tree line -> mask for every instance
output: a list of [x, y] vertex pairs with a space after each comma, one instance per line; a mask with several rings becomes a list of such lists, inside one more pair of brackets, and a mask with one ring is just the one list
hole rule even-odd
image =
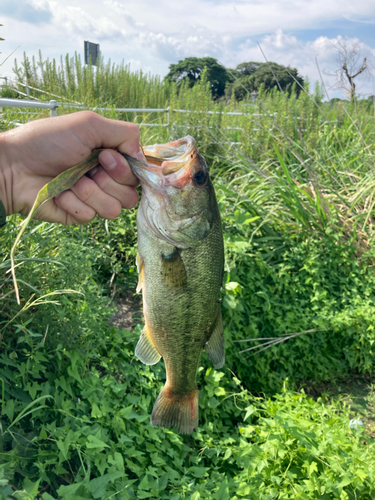
[[241, 63], [234, 69], [228, 69], [223, 66], [213, 57], [205, 57], [201, 58], [193, 57], [187, 57], [187, 58], [169, 66], [169, 71], [165, 78], [170, 81], [175, 82], [177, 86], [188, 85], [191, 87], [201, 79], [204, 71], [207, 81], [209, 82], [212, 94], [215, 99], [234, 96], [236, 100], [242, 100], [253, 92], [257, 92], [262, 84], [265, 91], [272, 90], [275, 86], [281, 91], [290, 92], [293, 86], [298, 95], [304, 83], [304, 79], [299, 75], [297, 69], [271, 62], [262, 63], [253, 61]]

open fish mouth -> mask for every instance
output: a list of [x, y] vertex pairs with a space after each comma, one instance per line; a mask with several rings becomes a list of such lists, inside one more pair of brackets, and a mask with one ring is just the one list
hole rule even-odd
[[142, 148], [147, 163], [142, 162], [126, 156], [131, 168], [142, 184], [145, 184], [153, 190], [160, 191], [167, 185], [173, 184], [176, 187], [182, 187], [192, 172], [198, 168], [207, 168], [204, 159], [198, 152], [194, 138], [188, 135], [183, 138], [164, 144], [156, 144]]
[[186, 166], [198, 155], [200, 156], [197, 150], [194, 138], [190, 136], [185, 136], [185, 137], [169, 143], [163, 144], [157, 144], [149, 146], [143, 149], [144, 154], [148, 163], [154, 166], [161, 167], [163, 175], [168, 175], [177, 171]]
[[163, 144], [157, 144], [148, 146], [142, 148], [145, 156], [147, 160], [151, 163], [160, 165], [166, 160], [179, 160], [183, 156], [189, 155], [196, 147], [195, 141], [193, 137], [189, 136], [185, 136], [185, 137], [169, 143]]

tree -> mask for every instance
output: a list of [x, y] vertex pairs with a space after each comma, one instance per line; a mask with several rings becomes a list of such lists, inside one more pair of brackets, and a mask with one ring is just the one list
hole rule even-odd
[[213, 97], [216, 98], [220, 97], [224, 94], [226, 85], [231, 79], [230, 75], [224, 67], [218, 63], [217, 59], [210, 57], [205, 57], [201, 58], [193, 57], [188, 57], [175, 64], [170, 64], [169, 68], [169, 72], [166, 76], [167, 79], [175, 82], [178, 86], [187, 81], [189, 82], [189, 86], [191, 87], [200, 80], [205, 67], [206, 69], [206, 77], [210, 84]]
[[235, 95], [236, 99], [240, 100], [245, 98], [247, 94], [258, 90], [262, 83], [265, 90], [271, 90], [275, 87], [289, 93], [294, 83], [297, 95], [298, 95], [301, 89], [300, 85], [303, 86], [304, 82], [303, 78], [299, 76], [296, 68], [287, 67], [273, 62], [260, 63], [251, 61], [239, 64], [233, 72], [236, 79], [228, 88], [228, 93], [233, 91]]
[[352, 103], [354, 101], [356, 92], [356, 83], [353, 81], [361, 75], [366, 78], [371, 76], [373, 65], [365, 56], [362, 60], [361, 51], [361, 45], [359, 41], [350, 42], [347, 40], [338, 39], [334, 46], [337, 49], [336, 60], [337, 69], [333, 73], [325, 72], [327, 75], [336, 77], [336, 83], [330, 88], [337, 89], [342, 89], [346, 90]]
[[259, 69], [260, 66], [265, 63], [251, 62], [245, 62], [238, 65], [235, 70], [237, 72], [242, 76], [249, 76]]

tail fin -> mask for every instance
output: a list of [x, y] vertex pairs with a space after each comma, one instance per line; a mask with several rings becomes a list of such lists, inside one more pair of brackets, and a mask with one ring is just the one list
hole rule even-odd
[[184, 396], [173, 394], [166, 384], [156, 400], [152, 413], [151, 420], [152, 425], [168, 428], [175, 428], [180, 434], [191, 434], [198, 426], [198, 397], [199, 393], [197, 388], [190, 393]]

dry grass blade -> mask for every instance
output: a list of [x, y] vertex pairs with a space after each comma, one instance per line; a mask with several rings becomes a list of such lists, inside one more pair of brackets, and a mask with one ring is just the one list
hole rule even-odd
[[46, 294], [33, 300], [32, 300], [36, 294], [32, 294], [31, 296], [22, 308], [1, 328], [0, 332], [4, 331], [7, 326], [11, 323], [22, 313], [30, 308], [38, 306], [42, 304], [51, 303], [57, 305], [60, 303], [55, 300], [45, 300], [46, 297], [51, 297], [56, 295], [60, 295], [64, 294], [71, 293], [82, 295], [84, 294], [75, 290], [69, 289], [60, 289], [62, 290], [57, 290]]
[[234, 342], [252, 342], [264, 340], [268, 340], [268, 342], [258, 345], [252, 347], [241, 351], [238, 353], [242, 353], [250, 351], [257, 350], [253, 355], [257, 354], [271, 347], [280, 343], [288, 340], [292, 338], [295, 338], [304, 334], [318, 332], [327, 330], [310, 329], [310, 330], [303, 331], [290, 334], [286, 334], [280, 337], [257, 338], [240, 340]]
[[22, 236], [30, 221], [40, 208], [45, 203], [62, 192], [69, 189], [86, 173], [98, 164], [98, 157], [101, 150], [95, 150], [85, 161], [65, 171], [43, 187], [39, 192], [33, 206], [23, 224], [17, 236], [12, 248], [10, 256], [11, 260], [11, 271], [18, 305], [20, 305], [19, 293], [15, 271], [15, 262], [14, 260], [15, 250]]

